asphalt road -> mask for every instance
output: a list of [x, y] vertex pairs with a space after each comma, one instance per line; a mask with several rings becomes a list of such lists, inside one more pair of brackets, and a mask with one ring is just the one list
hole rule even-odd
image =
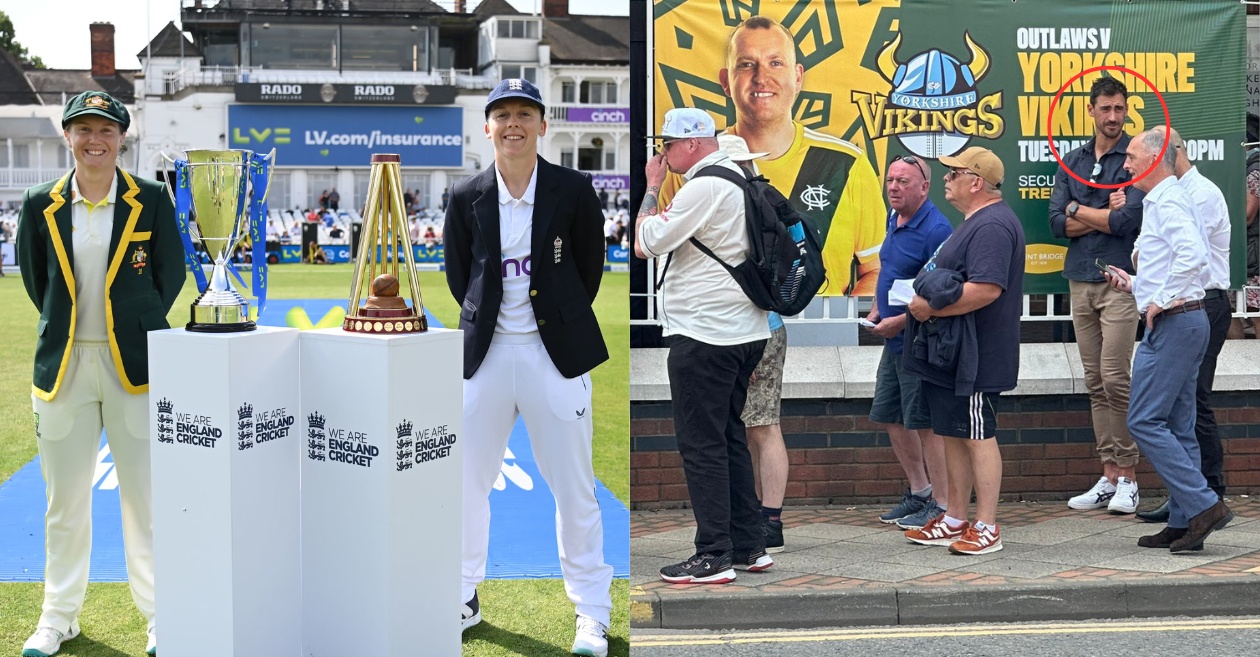
[[631, 649], [633, 657], [822, 657], [826, 656], [865, 657], [1081, 657], [1131, 655], [1147, 657], [1205, 655], [1216, 657], [1253, 657], [1260, 654], [1260, 617], [1178, 618], [1013, 624], [880, 627], [727, 633], [704, 631], [631, 631]]

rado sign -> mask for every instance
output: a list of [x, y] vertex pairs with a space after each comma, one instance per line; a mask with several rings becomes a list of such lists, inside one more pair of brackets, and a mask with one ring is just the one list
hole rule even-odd
[[267, 83], [237, 83], [234, 88], [236, 101], [250, 103], [342, 104], [359, 105], [449, 105], [455, 102], [455, 87], [446, 85], [400, 84]]

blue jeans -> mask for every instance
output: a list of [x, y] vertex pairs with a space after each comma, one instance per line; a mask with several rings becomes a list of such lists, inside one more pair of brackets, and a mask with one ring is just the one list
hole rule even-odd
[[1196, 412], [1196, 383], [1200, 365], [1206, 351], [1210, 331], [1206, 312], [1196, 310], [1174, 315], [1158, 315], [1153, 329], [1146, 332], [1137, 349], [1134, 359], [1130, 400], [1127, 424], [1143, 455], [1148, 459], [1167, 487], [1170, 499], [1169, 528], [1187, 528], [1189, 519], [1205, 511], [1219, 500], [1200, 471], [1200, 451], [1195, 432]]

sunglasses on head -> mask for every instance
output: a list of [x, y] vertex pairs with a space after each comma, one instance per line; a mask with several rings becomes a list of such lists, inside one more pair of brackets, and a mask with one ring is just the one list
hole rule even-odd
[[927, 179], [928, 175], [920, 160], [914, 156], [910, 155], [900, 155], [893, 158], [891, 162], [902, 161], [919, 169], [925, 180]]

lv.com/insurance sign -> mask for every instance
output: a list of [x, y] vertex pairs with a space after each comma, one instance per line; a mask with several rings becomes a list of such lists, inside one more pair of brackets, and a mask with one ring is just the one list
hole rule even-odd
[[463, 163], [463, 110], [458, 107], [317, 107], [229, 105], [229, 147], [267, 152], [273, 147], [277, 150], [276, 163], [281, 166], [369, 166], [371, 153], [399, 153], [404, 167], [460, 167]]

